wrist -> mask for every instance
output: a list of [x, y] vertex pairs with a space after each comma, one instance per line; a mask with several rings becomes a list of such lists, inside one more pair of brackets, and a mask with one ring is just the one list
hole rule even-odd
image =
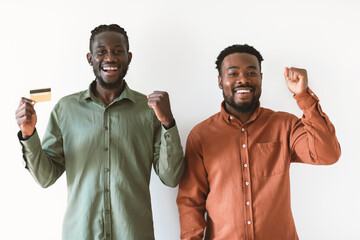
[[32, 133], [30, 135], [27, 133], [25, 133], [21, 132], [21, 137], [22, 139], [20, 140], [27, 140], [34, 134], [35, 130], [35, 128]]
[[295, 95], [299, 95], [307, 92], [308, 87], [307, 87], [303, 89], [298, 91], [293, 91], [292, 93]]
[[172, 120], [164, 122], [161, 122], [161, 123], [164, 127], [166, 130], [171, 128], [175, 126], [175, 120], [173, 117]]

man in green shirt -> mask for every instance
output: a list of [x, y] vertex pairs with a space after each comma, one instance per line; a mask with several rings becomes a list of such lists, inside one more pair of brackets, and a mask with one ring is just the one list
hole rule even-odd
[[124, 79], [132, 57], [129, 47], [128, 38], [125, 30], [116, 24], [100, 25], [93, 30], [90, 40], [90, 51], [87, 55], [87, 60], [92, 67], [96, 77], [87, 90], [64, 97], [56, 105], [52, 111], [47, 129], [41, 144], [35, 127], [37, 119], [33, 102], [23, 97], [16, 112], [16, 119], [20, 129], [18, 134], [23, 150], [23, 154], [26, 167], [38, 183], [43, 187], [51, 186], [66, 170], [68, 193], [68, 203], [63, 224], [63, 239], [69, 240], [80, 239], [142, 239], [154, 239], [149, 184], [152, 164], [156, 173], [164, 184], [174, 187], [178, 184], [184, 169], [183, 153], [177, 128], [170, 107], [169, 98], [166, 92], [156, 91], [146, 96], [130, 89]]

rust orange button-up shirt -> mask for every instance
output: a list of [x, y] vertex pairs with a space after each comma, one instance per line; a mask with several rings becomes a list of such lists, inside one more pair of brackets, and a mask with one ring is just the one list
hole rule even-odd
[[[340, 156], [340, 146], [337, 140], [334, 127], [325, 113], [322, 112], [318, 99], [309, 88], [307, 92], [294, 96], [298, 105], [303, 111], [303, 115], [301, 119], [291, 114], [283, 112], [276, 112], [259, 106], [252, 116], [246, 123], [242, 123], [225, 111], [223, 102], [221, 111], [194, 127], [188, 137], [186, 148], [186, 169], [180, 184], [177, 202], [179, 210], [181, 230], [181, 239], [202, 239], [205, 226], [206, 228], [205, 239], [266, 240], [293, 240], [298, 239], [291, 210], [289, 168], [291, 162], [298, 162], [319, 165], [328, 165], [336, 162]], [[207, 215], [205, 220], [205, 211]]]

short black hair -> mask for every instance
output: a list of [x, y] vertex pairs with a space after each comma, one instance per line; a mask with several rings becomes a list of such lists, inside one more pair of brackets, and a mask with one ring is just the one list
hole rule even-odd
[[90, 42], [89, 47], [91, 53], [92, 51], [92, 47], [94, 40], [95, 36], [100, 33], [108, 31], [115, 32], [122, 34], [125, 38], [126, 43], [127, 51], [129, 51], [129, 42], [128, 37], [126, 32], [123, 28], [116, 24], [104, 25], [105, 24], [95, 27], [91, 32]]
[[215, 63], [216, 64], [216, 68], [218, 71], [220, 77], [221, 75], [221, 66], [224, 59], [227, 56], [234, 53], [247, 53], [255, 56], [258, 60], [260, 68], [260, 72], [261, 70], [261, 61], [263, 61], [264, 60], [259, 51], [258, 51], [253, 47], [246, 44], [240, 45], [241, 44], [237, 44], [230, 46], [221, 51], [217, 58], [217, 59]]

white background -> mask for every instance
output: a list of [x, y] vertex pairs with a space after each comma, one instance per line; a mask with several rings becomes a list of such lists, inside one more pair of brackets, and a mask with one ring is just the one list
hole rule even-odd
[[[20, 97], [27, 96], [30, 89], [52, 87], [52, 102], [37, 104], [38, 121], [37, 128], [42, 137], [51, 109], [61, 97], [87, 88], [94, 77], [85, 57], [88, 50], [90, 31], [99, 24], [118, 23], [128, 31], [133, 60], [126, 78], [130, 87], [144, 93], [149, 93], [156, 89], [169, 91], [173, 110], [184, 146], [188, 133], [194, 125], [220, 110], [222, 94], [217, 85], [217, 74], [214, 63], [217, 56], [223, 48], [236, 43], [247, 43], [256, 47], [263, 54], [263, 91], [261, 102], [264, 107], [290, 112], [302, 116], [285, 84], [283, 70], [285, 66], [294, 66], [308, 69], [309, 85], [320, 98], [323, 109], [334, 123], [342, 150], [341, 160], [333, 166], [316, 166], [293, 164], [291, 170], [292, 209], [300, 240], [344, 240], [360, 239], [360, 207], [359, 119], [360, 45], [359, 22], [360, 2], [347, 0], [339, 1], [326, 0], [284, 1], [199, 1], [193, 0], [171, 1], [81, 1], [67, 0], [61, 1], [13, 0], [0, 2], [1, 90], [1, 164], [0, 173], [1, 195], [0, 199], [1, 239], [60, 239], [62, 221], [65, 210], [67, 192], [64, 174], [51, 188], [42, 189], [23, 167], [20, 147], [16, 135], [18, 129], [14, 116]], [[175, 202], [177, 190], [162, 185], [154, 174], [150, 184], [156, 239], [165, 240], [179, 239], [179, 224], [177, 207]]]

